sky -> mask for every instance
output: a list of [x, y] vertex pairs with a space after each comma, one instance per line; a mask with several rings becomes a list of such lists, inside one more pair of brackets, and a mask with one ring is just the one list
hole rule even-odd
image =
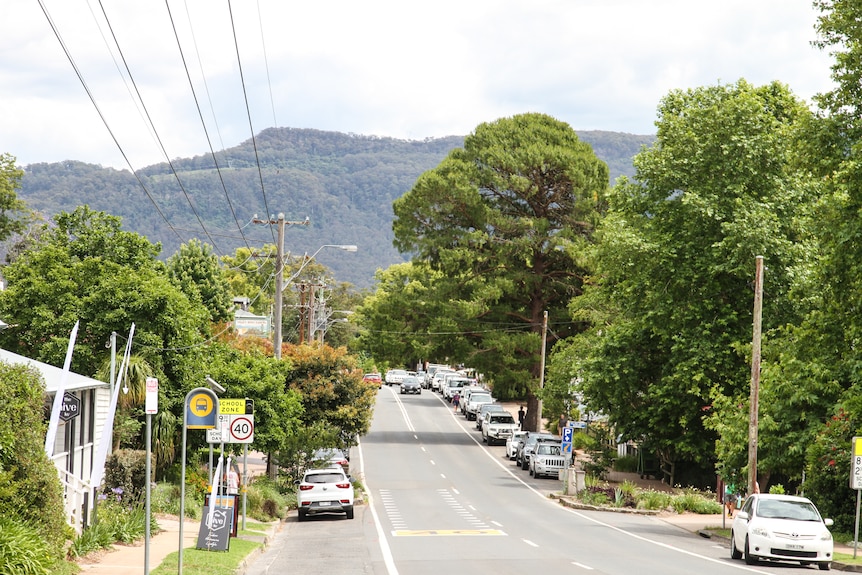
[[525, 112], [544, 112], [576, 129], [654, 134], [657, 107], [669, 91], [736, 82], [742, 77], [756, 86], [779, 80], [805, 101], [831, 88], [831, 57], [813, 46], [817, 13], [809, 0], [438, 0], [291, 1], [261, 0], [1, 0], [0, 7], [0, 153], [13, 154], [19, 165], [76, 160], [119, 169], [136, 169], [175, 158], [204, 154], [237, 145], [270, 126], [313, 129], [414, 140], [471, 133], [479, 124]]

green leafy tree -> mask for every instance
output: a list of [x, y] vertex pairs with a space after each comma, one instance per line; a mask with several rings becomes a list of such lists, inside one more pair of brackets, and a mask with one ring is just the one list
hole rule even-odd
[[276, 246], [268, 244], [259, 250], [251, 250], [244, 247], [238, 248], [233, 255], [226, 255], [221, 257], [224, 273], [230, 288], [231, 296], [240, 297], [245, 297], [249, 298], [251, 312], [260, 315], [265, 315], [271, 313], [273, 302], [275, 270]]
[[27, 212], [25, 203], [17, 197], [17, 192], [20, 188], [23, 171], [16, 167], [14, 157], [5, 153], [0, 155], [0, 241], [4, 240], [14, 233], [23, 231], [29, 216]]
[[215, 322], [223, 322], [232, 318], [232, 298], [229, 285], [218, 263], [218, 259], [212, 252], [212, 247], [193, 238], [190, 242], [182, 244], [179, 251], [166, 260], [170, 276], [190, 299], [201, 302], [210, 312], [210, 321]]
[[[493, 376], [494, 392], [500, 398], [528, 397], [527, 429], [537, 429], [538, 421], [536, 390], [540, 376], [542, 317], [547, 310], [552, 318], [562, 317], [568, 301], [579, 294], [586, 271], [579, 260], [600, 216], [608, 181], [608, 168], [568, 125], [543, 114], [523, 114], [481, 125], [436, 168], [424, 173], [409, 192], [394, 202], [395, 246], [403, 253], [410, 253], [444, 276], [434, 285], [452, 302], [448, 318], [473, 351], [463, 362]], [[571, 333], [577, 327], [568, 322], [552, 326], [551, 339]]]
[[[806, 305], [788, 296], [795, 276], [806, 271], [811, 248], [805, 237], [799, 210], [810, 201], [803, 172], [792, 169], [795, 131], [809, 115], [808, 109], [778, 82], [757, 88], [741, 80], [735, 84], [671, 92], [660, 104], [656, 144], [635, 157], [636, 181], [621, 180], [610, 195], [610, 209], [600, 229], [594, 259], [597, 272], [586, 296], [573, 301], [574, 318], [592, 323], [587, 342], [576, 340], [567, 354], [579, 357], [574, 371], [556, 370], [565, 382], [577, 380], [590, 408], [605, 413], [623, 439], [637, 441], [660, 457], [665, 474], [673, 483], [682, 479], [701, 482], [711, 475], [718, 435], [704, 424], [717, 405], [732, 406], [748, 387], [755, 255], [764, 255], [769, 269], [768, 297], [763, 308], [765, 331], [799, 320]], [[733, 446], [736, 453], [746, 448], [744, 444]]]

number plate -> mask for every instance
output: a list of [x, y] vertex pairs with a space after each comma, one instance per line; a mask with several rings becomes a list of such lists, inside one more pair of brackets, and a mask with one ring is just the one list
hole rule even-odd
[[804, 548], [804, 546], [803, 545], [795, 544], [788, 544], [787, 547], [788, 549], [797, 550], [803, 550]]
[[319, 502], [319, 506], [323, 507], [324, 506], [330, 506], [331, 504], [331, 502], [327, 501], [321, 501], [323, 502]]

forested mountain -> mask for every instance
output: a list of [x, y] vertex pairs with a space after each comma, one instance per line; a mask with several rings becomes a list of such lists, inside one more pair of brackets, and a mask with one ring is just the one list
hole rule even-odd
[[[135, 231], [162, 245], [164, 258], [175, 252], [181, 243], [195, 237], [214, 245], [216, 255], [231, 254], [239, 246], [259, 247], [275, 241], [275, 227], [250, 224], [255, 216], [263, 220], [282, 211], [288, 221], [298, 222], [309, 218], [308, 225], [291, 225], [285, 231], [285, 252], [294, 255], [311, 254], [325, 244], [356, 244], [360, 249], [356, 254], [324, 249], [316, 258], [332, 270], [336, 278], [363, 288], [372, 286], [374, 271], [405, 260], [392, 246], [392, 201], [407, 192], [421, 173], [436, 166], [452, 148], [461, 146], [464, 138], [459, 136], [412, 141], [305, 129], [271, 128], [232, 148], [217, 153], [215, 159], [209, 154], [157, 164], [138, 170], [138, 174], [74, 161], [25, 165], [20, 198], [47, 217], [83, 204], [122, 217], [125, 230]], [[611, 180], [633, 173], [631, 158], [655, 137], [600, 131], [587, 131], [578, 133], [610, 167]]]

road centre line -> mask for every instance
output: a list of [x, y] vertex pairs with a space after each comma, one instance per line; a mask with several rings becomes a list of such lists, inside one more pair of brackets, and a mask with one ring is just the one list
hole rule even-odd
[[593, 570], [593, 568], [589, 566], [576, 562], [573, 561], [572, 564], [583, 569], [588, 570]]
[[531, 546], [537, 548], [539, 547], [539, 545], [531, 541], [526, 539], [522, 539], [522, 541]]

